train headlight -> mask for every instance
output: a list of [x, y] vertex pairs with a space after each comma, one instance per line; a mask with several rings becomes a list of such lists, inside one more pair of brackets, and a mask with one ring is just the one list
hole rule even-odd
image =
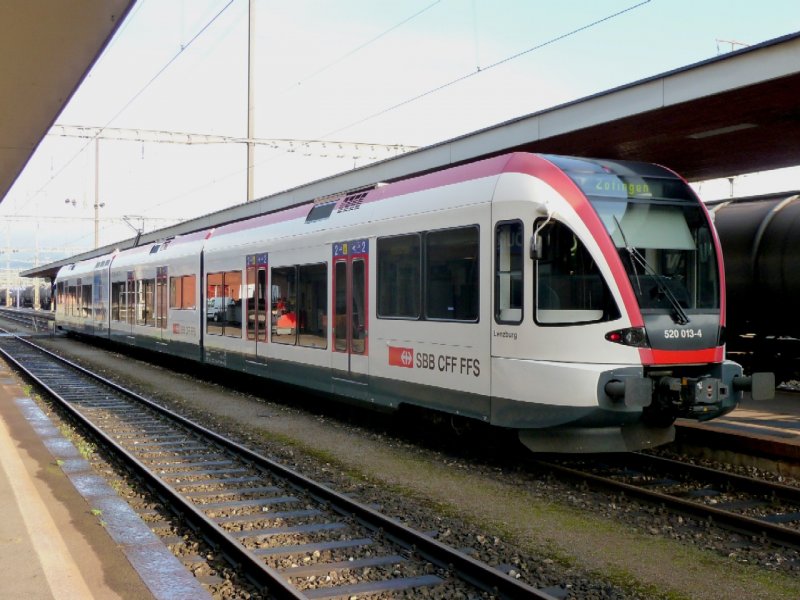
[[639, 347], [649, 347], [649, 344], [646, 332], [644, 327], [633, 327], [624, 329], [613, 331], [606, 334], [605, 337], [608, 341], [628, 346]]

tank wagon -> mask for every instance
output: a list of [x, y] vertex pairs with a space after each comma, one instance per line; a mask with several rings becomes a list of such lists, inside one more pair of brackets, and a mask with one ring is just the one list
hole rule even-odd
[[727, 284], [728, 310], [727, 340], [729, 352], [750, 367], [774, 369], [779, 381], [800, 377], [800, 312], [797, 308], [797, 300], [800, 296], [800, 192], [783, 192], [708, 203], [722, 244]]
[[672, 440], [674, 418], [712, 419], [735, 408], [745, 388], [760, 394], [768, 377], [743, 378], [741, 366], [725, 359], [722, 335], [726, 324], [724, 281], [719, 244], [707, 212], [686, 183], [671, 171], [651, 164], [513, 153], [332, 197], [63, 267], [57, 277], [57, 326], [63, 330], [97, 336], [322, 391], [388, 410], [408, 404], [471, 418], [518, 431], [522, 442], [536, 452], [603, 452], [646, 448]]

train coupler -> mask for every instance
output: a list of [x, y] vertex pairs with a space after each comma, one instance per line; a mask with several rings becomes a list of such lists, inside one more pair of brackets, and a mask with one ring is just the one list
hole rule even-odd
[[695, 377], [671, 377], [667, 376], [659, 379], [658, 384], [659, 396], [663, 399], [671, 399], [670, 403], [676, 408], [677, 416], [702, 420], [713, 418], [732, 409], [735, 404], [730, 397], [731, 393], [730, 386], [717, 377], [707, 376]]
[[748, 376], [738, 375], [733, 378], [732, 384], [735, 389], [741, 391], [749, 391], [753, 400], [757, 401], [770, 400], [774, 398], [775, 394], [775, 374], [770, 372], [758, 372]]

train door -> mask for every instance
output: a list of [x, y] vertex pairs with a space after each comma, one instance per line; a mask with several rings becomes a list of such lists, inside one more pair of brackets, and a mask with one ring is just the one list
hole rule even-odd
[[157, 331], [156, 337], [163, 341], [166, 337], [167, 318], [168, 314], [167, 310], [168, 304], [168, 270], [167, 266], [157, 267], [155, 294], [155, 324]]
[[365, 239], [333, 244], [333, 274], [332, 278], [333, 312], [333, 341], [332, 348], [333, 392], [361, 399], [367, 399], [369, 367], [368, 360], [368, 256], [369, 242]]
[[259, 345], [267, 342], [268, 323], [271, 319], [271, 313], [267, 293], [267, 280], [268, 258], [267, 253], [247, 255], [246, 260], [246, 336], [253, 355], [259, 355]]
[[135, 271], [128, 271], [126, 274], [126, 296], [127, 318], [127, 322], [126, 333], [133, 335], [133, 328], [136, 318], [136, 288]]
[[520, 358], [525, 356], [524, 342], [520, 339], [521, 326], [525, 319], [525, 266], [526, 268], [524, 224], [520, 219], [495, 220], [494, 234], [493, 281], [493, 319], [491, 345], [493, 357]]

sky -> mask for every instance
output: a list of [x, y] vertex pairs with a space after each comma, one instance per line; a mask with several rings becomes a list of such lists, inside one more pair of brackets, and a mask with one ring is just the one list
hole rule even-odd
[[[255, 197], [261, 197], [394, 155], [390, 148], [358, 153], [348, 144], [338, 151], [336, 141], [422, 147], [515, 118], [771, 39], [800, 30], [800, 12], [796, 0], [562, 0], [555, 2], [531, 0], [256, 0], [254, 50], [255, 138], [292, 140], [298, 151], [259, 145], [255, 160]], [[131, 238], [139, 226], [149, 231], [246, 201], [246, 151], [243, 143], [181, 144], [150, 141], [91, 140], [47, 135], [0, 206], [0, 269], [25, 269], [94, 247], [94, 204], [99, 203], [100, 246]], [[248, 0], [139, 0], [60, 116], [56, 124], [191, 133], [240, 138], [247, 136]], [[796, 169], [785, 172], [737, 177], [733, 183], [736, 196], [799, 188]], [[730, 196], [731, 182], [724, 180], [696, 186], [704, 200]], [[304, 148], [297, 140], [326, 141]]]

